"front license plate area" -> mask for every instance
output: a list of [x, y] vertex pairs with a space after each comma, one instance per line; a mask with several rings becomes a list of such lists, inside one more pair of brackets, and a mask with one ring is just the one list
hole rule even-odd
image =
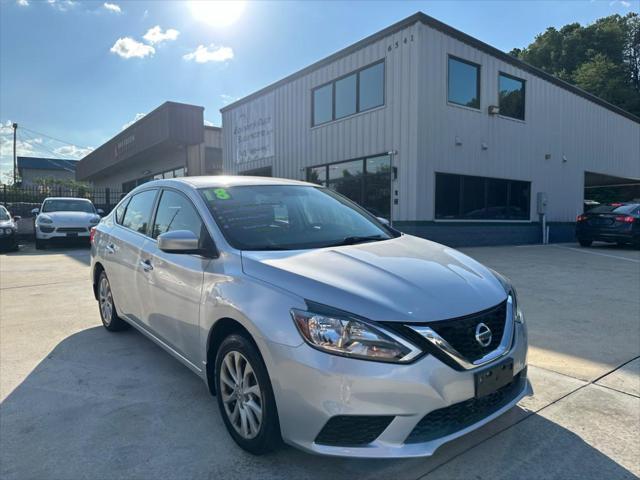
[[76, 238], [78, 237], [78, 233], [74, 233], [76, 232], [72, 233], [67, 233], [66, 236], [68, 238]]
[[475, 376], [475, 394], [476, 398], [484, 397], [498, 390], [502, 387], [512, 382], [514, 377], [513, 372], [513, 360], [510, 359], [506, 361], [494, 366], [476, 373]]

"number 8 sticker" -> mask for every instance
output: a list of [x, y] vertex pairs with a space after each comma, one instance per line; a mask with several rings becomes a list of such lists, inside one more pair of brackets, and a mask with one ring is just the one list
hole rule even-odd
[[217, 188], [213, 190], [213, 191], [217, 199], [222, 200], [227, 200], [231, 198], [230, 194], [223, 188]]

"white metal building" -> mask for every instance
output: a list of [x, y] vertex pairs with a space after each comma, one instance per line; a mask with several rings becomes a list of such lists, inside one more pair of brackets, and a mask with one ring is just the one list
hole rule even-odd
[[249, 173], [307, 180], [328, 185], [391, 220], [401, 230], [453, 245], [538, 242], [541, 238], [538, 198], [546, 197], [546, 216], [552, 241], [571, 240], [576, 215], [582, 212], [585, 187], [634, 183], [640, 179], [640, 119], [600, 99], [547, 74], [422, 13], [418, 13], [222, 109], [223, 133], [223, 166], [225, 173]]

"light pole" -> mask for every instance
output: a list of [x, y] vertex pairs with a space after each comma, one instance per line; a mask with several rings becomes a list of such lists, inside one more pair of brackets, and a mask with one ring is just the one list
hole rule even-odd
[[17, 167], [16, 146], [16, 137], [18, 125], [17, 123], [13, 123], [12, 125], [13, 129], [13, 184], [14, 188], [17, 182]]

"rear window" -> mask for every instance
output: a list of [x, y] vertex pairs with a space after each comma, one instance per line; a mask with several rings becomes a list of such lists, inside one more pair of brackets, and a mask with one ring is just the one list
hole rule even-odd
[[626, 205], [617, 206], [613, 205], [602, 205], [589, 210], [588, 213], [606, 213], [625, 214], [629, 214], [636, 213], [640, 209], [640, 205], [636, 204], [628, 204]]

